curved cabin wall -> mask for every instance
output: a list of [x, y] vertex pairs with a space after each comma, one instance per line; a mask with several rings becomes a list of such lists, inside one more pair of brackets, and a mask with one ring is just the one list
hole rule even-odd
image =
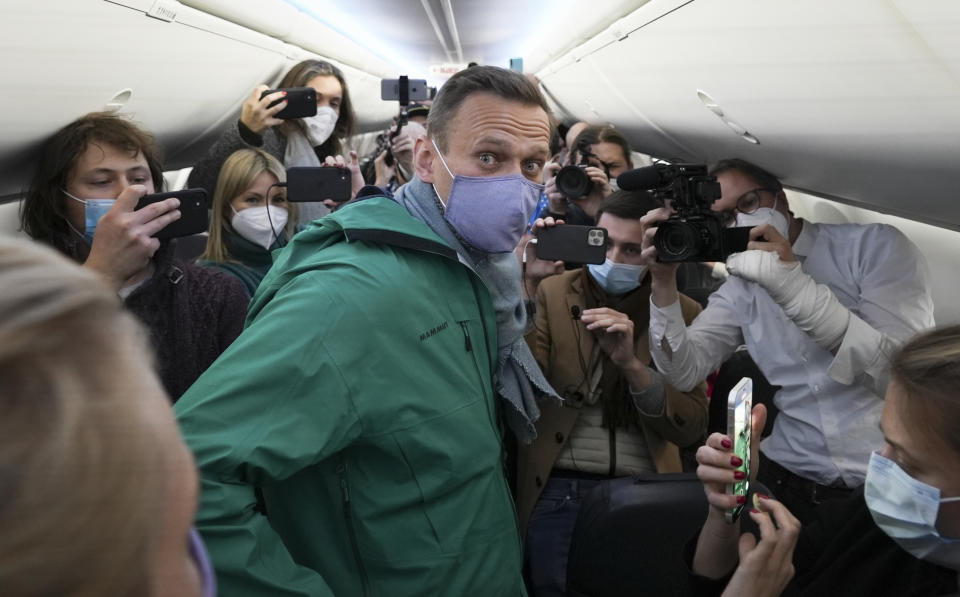
[[[751, 160], [781, 176], [786, 184], [846, 203], [960, 230], [960, 204], [956, 182], [960, 148], [960, 3], [953, 0], [803, 0], [724, 0], [653, 0], [539, 71], [537, 75], [562, 112], [579, 119], [616, 123], [638, 150], [664, 158], [703, 162], [734, 156]], [[760, 144], [749, 143], [744, 132], [756, 138]]]
[[[298, 12], [284, 12], [290, 23], [285, 39], [302, 43], [303, 48], [177, 2], [80, 0], [47, 0], [7, 7], [0, 23], [0, 41], [4, 58], [0, 65], [0, 79], [6, 82], [1, 106], [5, 127], [0, 139], [0, 198], [17, 196], [27, 183], [25, 179], [36, 146], [52, 132], [87, 112], [104, 109], [111, 102], [157, 135], [166, 153], [165, 168], [174, 169], [192, 165], [218, 136], [223, 127], [239, 116], [240, 106], [257, 83], [275, 84], [287, 69], [301, 59], [320, 56], [331, 60], [344, 70], [363, 130], [382, 127], [395, 113], [396, 104], [380, 101], [380, 77], [396, 77], [389, 64], [356, 45], [347, 45], [315, 20]], [[249, 12], [256, 5], [273, 15], [269, 2], [221, 2], [222, 8], [232, 6]], [[276, 21], [261, 21], [275, 33], [283, 26]], [[146, 14], [152, 7], [158, 19]], [[131, 90], [124, 102], [123, 90]], [[121, 101], [110, 102], [118, 93]]]

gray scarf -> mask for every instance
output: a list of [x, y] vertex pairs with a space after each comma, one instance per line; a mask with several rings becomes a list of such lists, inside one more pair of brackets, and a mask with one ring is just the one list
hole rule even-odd
[[536, 399], [546, 397], [561, 400], [545, 378], [524, 339], [524, 334], [527, 329], [527, 317], [522, 298], [522, 271], [514, 253], [485, 253], [464, 246], [452, 228], [443, 217], [441, 204], [432, 186], [416, 177], [399, 189], [395, 198], [411, 215], [425, 223], [453, 249], [457, 252], [463, 262], [474, 270], [485, 284], [492, 298], [497, 320], [498, 355], [494, 389], [503, 402], [506, 422], [521, 442], [530, 444], [536, 437], [535, 421], [541, 416]]

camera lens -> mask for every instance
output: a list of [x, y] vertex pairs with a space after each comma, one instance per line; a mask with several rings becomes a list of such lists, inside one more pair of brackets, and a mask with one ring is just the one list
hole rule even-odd
[[578, 166], [564, 166], [558, 173], [556, 177], [556, 184], [557, 190], [565, 196], [572, 199], [578, 198], [588, 193], [592, 186], [592, 182], [584, 170]]
[[691, 257], [697, 255], [700, 249], [700, 238], [695, 228], [687, 222], [667, 221], [660, 225], [654, 238], [654, 242], [658, 255], [658, 260], [662, 262], [675, 262], [690, 261]]

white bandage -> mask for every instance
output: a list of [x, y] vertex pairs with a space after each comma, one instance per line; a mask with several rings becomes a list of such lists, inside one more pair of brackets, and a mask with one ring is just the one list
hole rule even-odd
[[839, 301], [827, 286], [820, 284], [803, 271], [800, 262], [783, 262], [775, 252], [750, 250], [729, 256], [726, 263], [729, 274], [758, 283], [780, 305], [787, 316], [819, 345], [830, 351], [837, 349], [842, 341], [850, 321], [850, 313]]

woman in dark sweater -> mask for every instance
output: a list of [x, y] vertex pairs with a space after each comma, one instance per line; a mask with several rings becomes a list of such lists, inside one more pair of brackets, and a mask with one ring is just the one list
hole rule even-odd
[[287, 181], [283, 165], [275, 158], [262, 150], [242, 149], [235, 152], [224, 162], [213, 197], [211, 226], [205, 250], [198, 260], [198, 265], [215, 267], [239, 279], [245, 286], [251, 297], [272, 264], [271, 251], [286, 244], [295, 232], [298, 215], [297, 205], [286, 200], [286, 190], [278, 185]]
[[34, 178], [23, 204], [21, 226], [32, 238], [50, 245], [96, 273], [149, 329], [158, 372], [167, 393], [174, 402], [241, 332], [249, 298], [242, 285], [230, 276], [210, 269], [188, 265], [174, 259], [171, 241], [161, 242], [153, 235], [180, 216], [178, 199], [172, 198], [135, 210], [139, 198], [162, 189], [163, 178], [159, 151], [152, 136], [126, 119], [107, 113], [89, 113], [56, 132], [41, 149]]
[[[865, 487], [845, 502], [823, 504], [818, 512], [819, 520], [803, 529], [781, 503], [761, 496], [748, 515], [759, 525], [761, 536], [759, 543], [749, 534], [739, 535], [739, 523], [726, 524], [723, 512], [737, 504], [735, 497], [724, 493], [724, 486], [735, 479], [730, 437], [715, 432], [698, 452], [698, 475], [704, 483], [711, 510], [698, 538], [692, 560], [697, 595], [721, 594], [748, 597], [841, 595], [845, 597], [890, 595], [900, 597], [957, 594], [960, 565], [960, 325], [922, 333], [906, 344], [891, 361], [891, 381], [887, 390], [881, 425], [886, 440], [882, 449], [871, 456]], [[763, 406], [754, 407], [754, 432], [762, 428], [766, 416]]]

